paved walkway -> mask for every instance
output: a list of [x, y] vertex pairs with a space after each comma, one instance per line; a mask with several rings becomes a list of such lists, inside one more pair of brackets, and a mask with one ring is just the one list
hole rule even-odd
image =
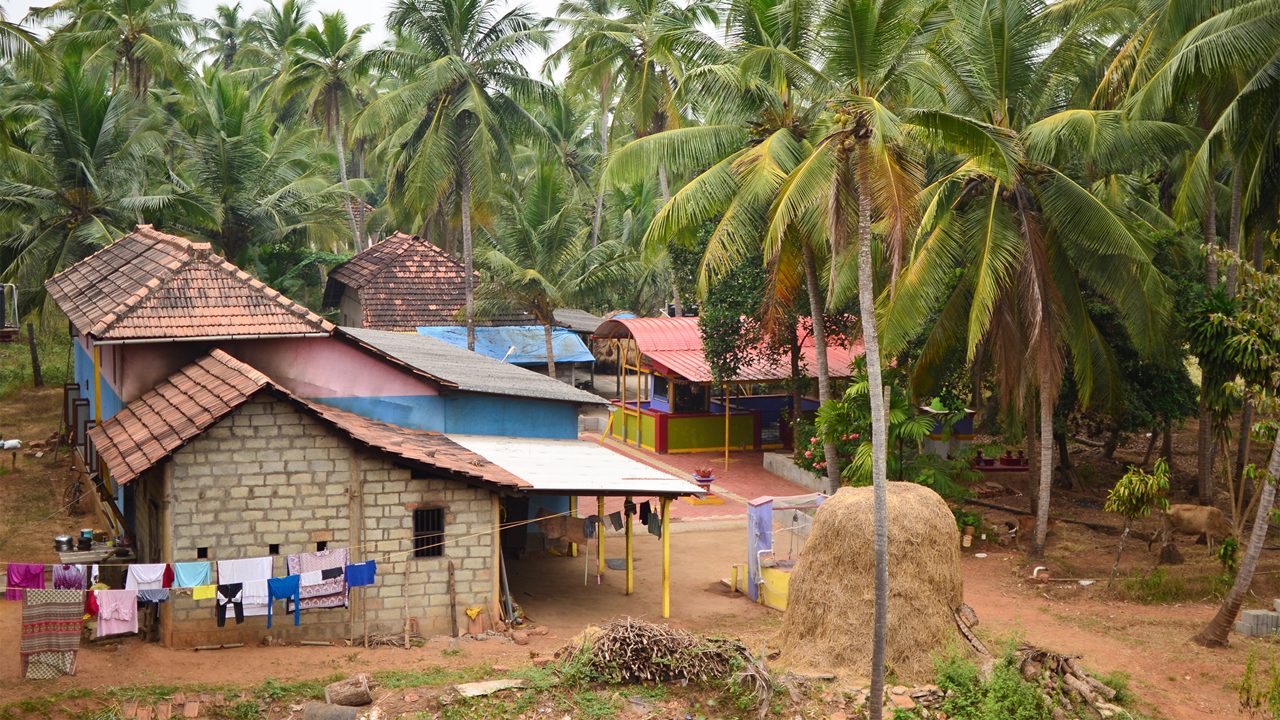
[[[747, 502], [759, 496], [768, 495], [782, 496], [806, 494], [809, 490], [763, 470], [763, 452], [749, 451], [731, 451], [727, 470], [722, 452], [681, 453], [661, 455], [608, 439], [603, 444], [613, 450], [629, 456], [652, 467], [683, 478], [691, 478], [695, 469], [709, 467], [714, 469], [716, 479], [711, 491], [723, 500], [723, 504], [698, 504], [685, 497], [672, 502], [672, 520], [678, 522], [703, 521], [745, 520]], [[580, 515], [591, 514], [597, 506], [596, 497], [579, 497]], [[621, 510], [624, 498], [606, 498], [605, 513]], [[600, 442], [600, 436], [592, 434], [580, 436], [585, 440]]]

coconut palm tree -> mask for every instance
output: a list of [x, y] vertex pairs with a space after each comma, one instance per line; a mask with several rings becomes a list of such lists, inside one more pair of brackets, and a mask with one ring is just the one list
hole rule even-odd
[[361, 25], [349, 31], [345, 16], [340, 12], [322, 14], [321, 26], [312, 26], [290, 42], [297, 59], [289, 72], [286, 92], [290, 95], [299, 93], [305, 96], [311, 117], [317, 120], [335, 144], [340, 180], [347, 196], [343, 202], [351, 225], [353, 253], [361, 251], [363, 234], [354, 209], [355, 197], [351, 195], [343, 139], [348, 130], [345, 118], [351, 118], [358, 108], [357, 89], [367, 68], [360, 45], [363, 37], [369, 30], [369, 25]]
[[961, 123], [992, 138], [991, 152], [961, 156], [923, 194], [926, 202], [920, 231], [886, 318], [886, 346], [894, 352], [919, 333], [920, 318], [939, 313], [927, 333], [917, 373], [932, 372], [946, 348], [960, 342], [972, 363], [980, 346], [996, 364], [1002, 400], [1014, 406], [1028, 388], [1039, 397], [1039, 481], [1036, 534], [1030, 554], [1043, 554], [1051, 494], [1053, 412], [1068, 351], [1078, 391], [1086, 401], [1092, 390], [1095, 362], [1107, 355], [1083, 303], [1085, 285], [1111, 303], [1137, 347], [1149, 350], [1159, 336], [1166, 312], [1166, 290], [1142, 236], [1131, 232], [1127, 210], [1093, 195], [1089, 189], [1093, 180], [1139, 168], [1186, 139], [1180, 126], [1130, 121], [1117, 111], [1056, 110], [1062, 99], [1071, 96], [1098, 46], [1097, 33], [1109, 21], [1105, 6], [1050, 4], [1034, 0], [951, 3], [950, 16], [931, 48], [931, 67], [947, 82], [949, 111], [923, 115], [915, 121], [935, 125]]
[[39, 20], [71, 19], [53, 33], [49, 40], [50, 45], [61, 52], [79, 55], [85, 65], [101, 64], [111, 68], [112, 90], [117, 90], [123, 77], [127, 79], [129, 90], [138, 96], [146, 92], [155, 78], [176, 82], [185, 78], [189, 70], [184, 60], [189, 42], [195, 35], [196, 25], [191, 16], [182, 11], [177, 0], [60, 0], [52, 5], [32, 11], [32, 17]]
[[194, 46], [198, 55], [216, 61], [224, 71], [231, 71], [243, 46], [247, 44], [251, 30], [251, 24], [248, 18], [241, 15], [242, 9], [241, 3], [237, 2], [232, 5], [219, 4], [216, 8], [214, 17], [200, 19], [199, 25], [203, 32], [196, 37]]
[[0, 8], [0, 61], [11, 61], [31, 52], [40, 50], [41, 48], [38, 38], [30, 31], [23, 27], [18, 23], [8, 21], [2, 8]]
[[252, 91], [243, 80], [214, 71], [206, 82], [194, 85], [194, 105], [180, 118], [174, 118], [186, 132], [183, 151], [172, 169], [171, 181], [152, 190], [153, 203], [165, 221], [193, 235], [206, 237], [232, 262], [248, 262], [259, 248], [292, 235], [304, 234], [313, 248], [332, 248], [341, 236], [342, 204], [349, 192], [334, 180], [334, 160], [326, 155], [319, 128], [277, 124], [268, 98]]
[[499, 14], [497, 0], [397, 0], [387, 20], [401, 40], [395, 47], [374, 52], [377, 65], [403, 76], [403, 83], [374, 100], [356, 120], [356, 135], [384, 138], [377, 149], [386, 158], [388, 194], [399, 220], [419, 228], [433, 215], [456, 202], [461, 228], [466, 284], [466, 319], [469, 349], [474, 349], [475, 335], [473, 225], [475, 196], [485, 201], [496, 191], [498, 170], [510, 164], [511, 137], [524, 134], [539, 135], [539, 127], [517, 100], [542, 96], [547, 88], [527, 75], [522, 60], [527, 52], [547, 46], [547, 26], [521, 5]]
[[528, 176], [509, 185], [502, 191], [493, 229], [476, 253], [483, 275], [477, 294], [480, 314], [507, 311], [528, 312], [544, 327], [548, 376], [557, 377], [553, 344], [554, 310], [570, 306], [580, 298], [622, 281], [632, 270], [624, 245], [615, 240], [590, 246], [588, 233], [583, 222], [585, 208], [572, 177], [551, 153], [536, 156]]
[[14, 145], [6, 150], [5, 161], [0, 167], [0, 214], [14, 217], [13, 234], [0, 243], [0, 277], [29, 288], [40, 288], [47, 278], [116, 239], [142, 218], [146, 158], [161, 154], [163, 139], [157, 119], [142, 113], [132, 93], [111, 93], [105, 68], [89, 69], [73, 62], [63, 62], [46, 97], [12, 99], [4, 111], [22, 117], [24, 129]]
[[253, 14], [247, 28], [247, 37], [249, 41], [241, 51], [244, 60], [245, 72], [259, 82], [258, 89], [263, 90], [276, 84], [285, 77], [292, 63], [292, 42], [308, 28], [307, 17], [312, 7], [312, 0], [281, 0], [281, 2], [268, 2], [266, 6]]

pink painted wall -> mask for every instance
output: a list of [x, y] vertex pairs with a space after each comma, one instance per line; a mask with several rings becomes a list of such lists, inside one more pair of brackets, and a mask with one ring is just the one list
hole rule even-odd
[[107, 346], [102, 346], [102, 351], [105, 355], [109, 346], [121, 355], [122, 376], [119, 388], [122, 401], [128, 403], [150, 390], [178, 370], [208, 352], [211, 345], [199, 342], [172, 342]]
[[255, 367], [292, 392], [308, 398], [413, 396], [438, 395], [435, 385], [389, 363], [376, 358], [342, 341], [332, 338], [298, 338], [225, 343], [221, 346], [234, 356]]

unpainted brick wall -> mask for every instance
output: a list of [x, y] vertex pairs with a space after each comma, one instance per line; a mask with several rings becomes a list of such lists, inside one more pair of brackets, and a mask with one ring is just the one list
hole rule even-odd
[[[447, 562], [454, 560], [459, 613], [470, 604], [489, 607], [493, 589], [493, 516], [491, 491], [448, 479], [426, 476], [395, 465], [389, 456], [364, 450], [282, 398], [266, 395], [253, 399], [177, 452], [172, 459], [170, 503], [172, 562], [197, 560], [197, 547], [208, 547], [210, 561], [267, 555], [271, 544], [280, 545], [274, 574], [286, 575], [285, 555], [315, 550], [318, 541], [327, 541], [329, 549], [353, 547], [352, 560], [377, 559], [379, 572], [374, 586], [351, 589], [351, 608], [303, 610], [301, 626], [295, 628], [283, 602], [275, 603], [273, 627], [267, 630], [264, 617], [246, 618], [244, 624], [216, 628], [213, 601], [193, 601], [189, 595], [174, 593], [164, 612], [165, 638], [175, 647], [241, 642], [254, 644], [266, 635], [285, 640], [342, 638], [369, 632], [401, 631], [406, 614], [417, 617], [424, 635], [448, 632]], [[445, 507], [445, 556], [415, 559], [411, 554], [412, 508]], [[351, 473], [355, 464], [363, 481], [363, 537], [352, 526]]]

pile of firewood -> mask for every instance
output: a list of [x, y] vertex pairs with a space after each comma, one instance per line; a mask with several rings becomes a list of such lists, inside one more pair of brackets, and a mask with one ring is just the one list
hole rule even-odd
[[1069, 714], [1075, 713], [1077, 709], [1090, 709], [1102, 719], [1124, 714], [1124, 710], [1110, 702], [1116, 698], [1116, 691], [1090, 675], [1077, 664], [1078, 656], [1064, 655], [1023, 643], [1016, 652], [1014, 657], [1024, 678], [1038, 685], [1051, 706], [1061, 707]]
[[569, 665], [583, 663], [597, 678], [616, 683], [665, 682], [669, 681], [705, 683], [732, 679], [735, 674], [757, 665], [746, 648], [737, 641], [719, 638], [704, 638], [689, 632], [629, 618], [613, 621], [580, 637], [556, 654]]

